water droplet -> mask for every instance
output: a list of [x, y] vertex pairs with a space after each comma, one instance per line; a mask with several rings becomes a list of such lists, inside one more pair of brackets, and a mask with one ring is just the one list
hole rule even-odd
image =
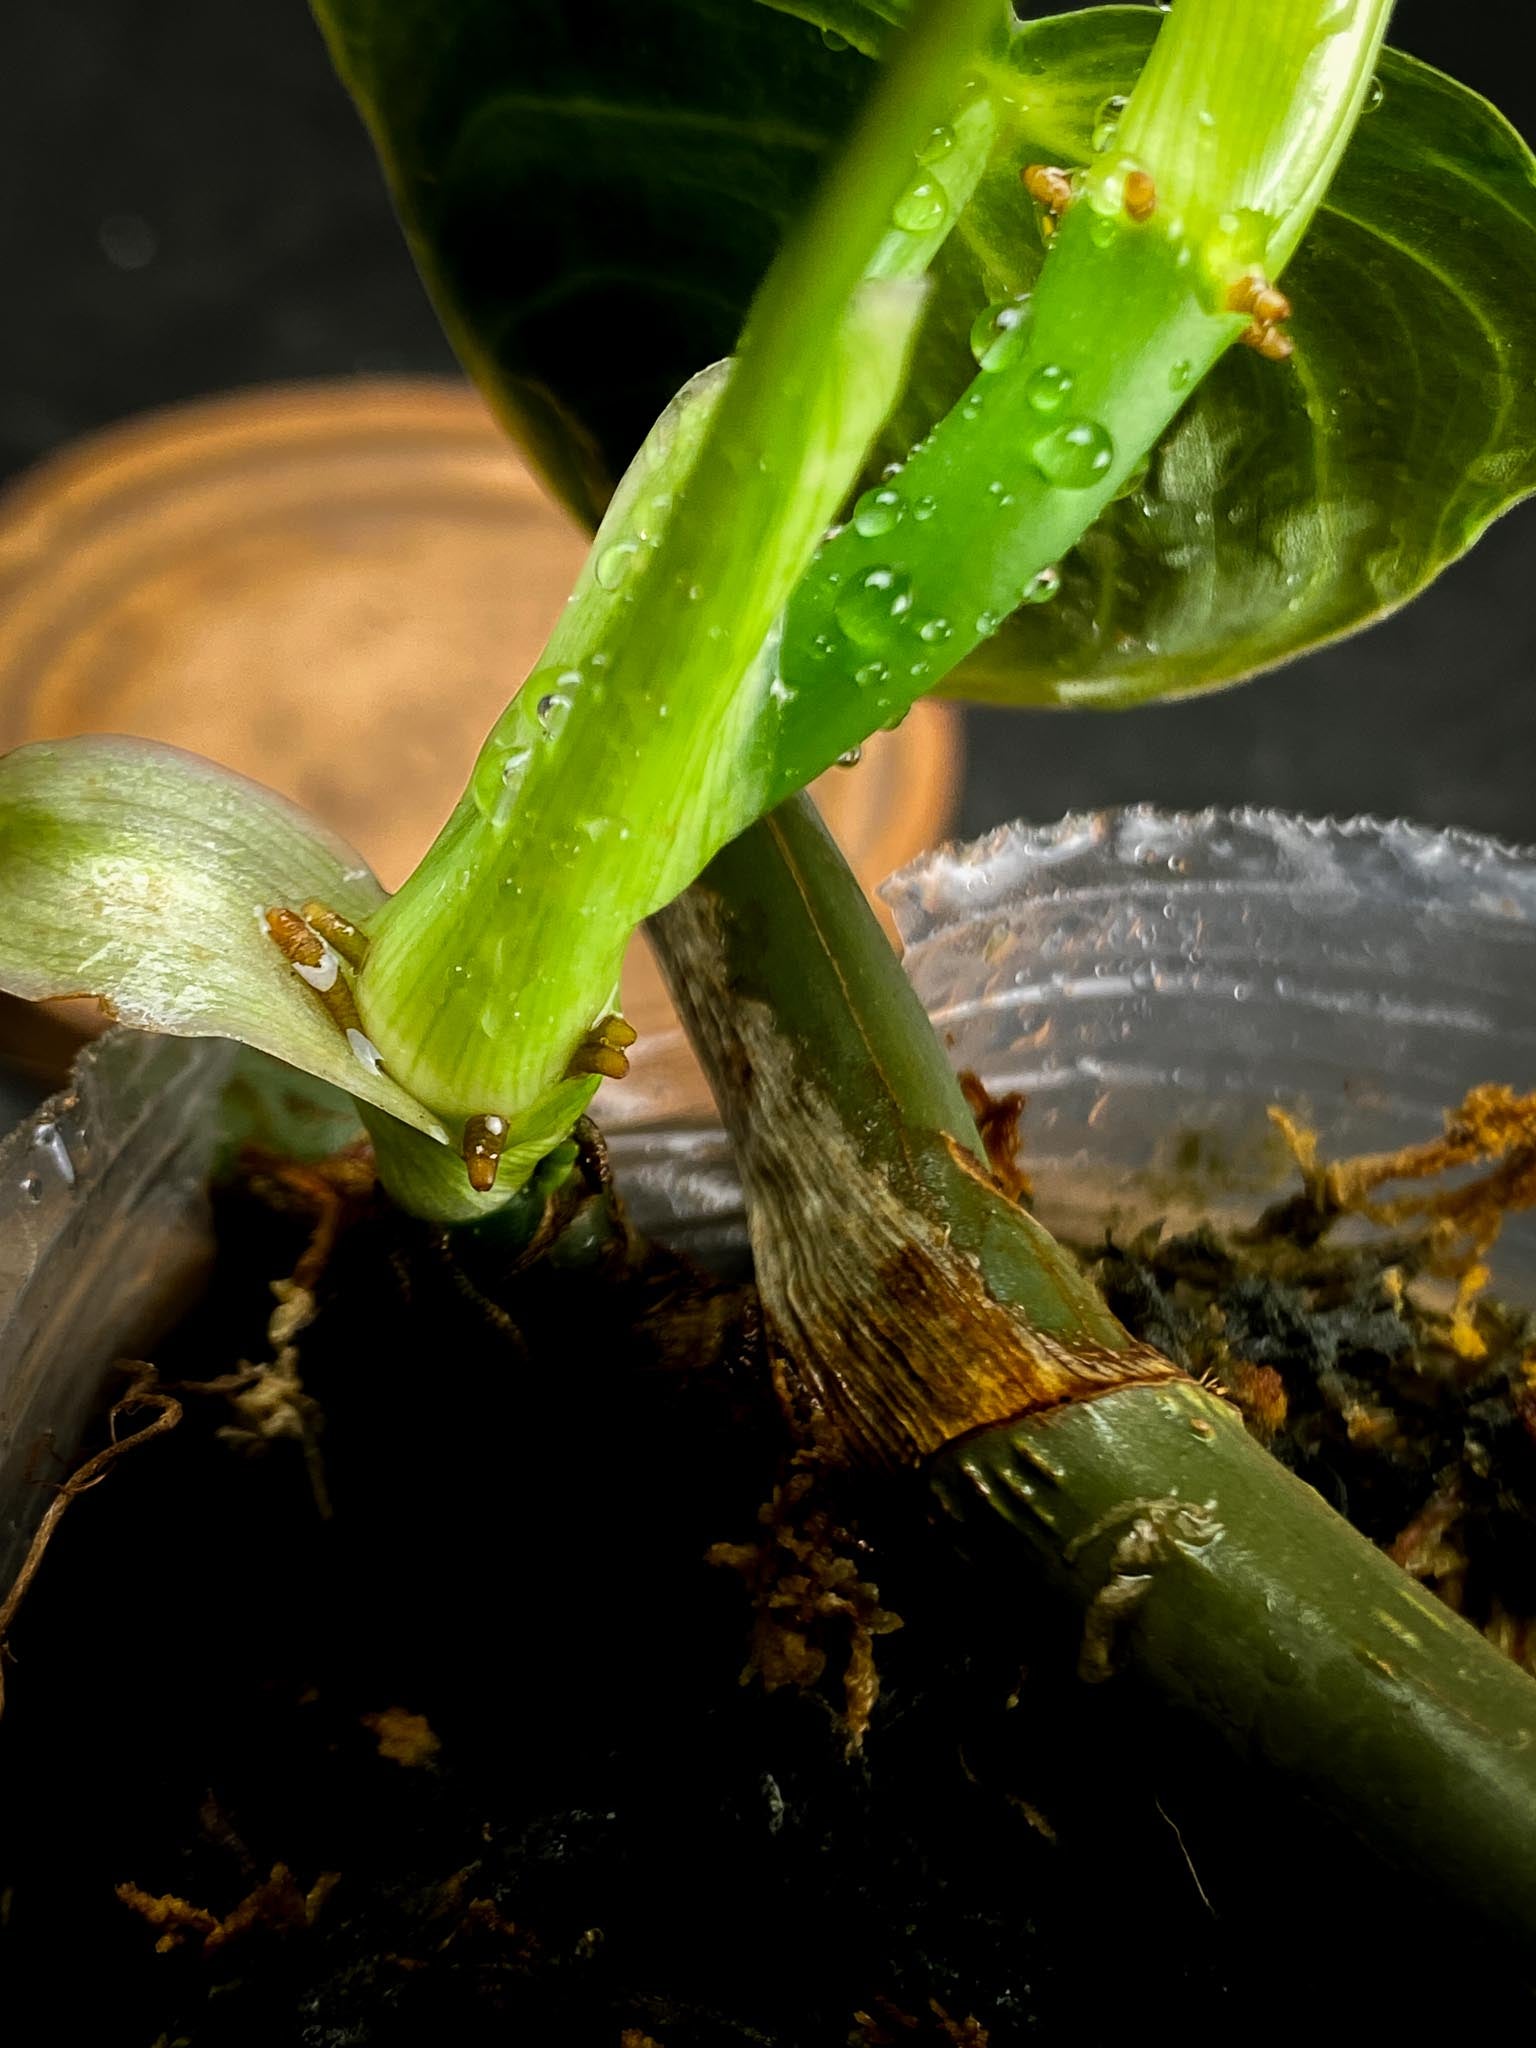
[[923, 522], [931, 518], [937, 509], [937, 501], [933, 496], [924, 494], [912, 504], [912, 516], [916, 521]]
[[568, 716], [571, 706], [569, 696], [561, 691], [551, 691], [541, 696], [537, 701], [536, 714], [539, 724], [546, 736], [553, 737], [560, 730]]
[[1108, 432], [1099, 422], [1086, 418], [1075, 418], [1064, 421], [1036, 442], [1031, 452], [1033, 461], [1047, 481], [1066, 490], [1086, 489], [1098, 482], [1113, 465], [1114, 445]]
[[862, 687], [873, 687], [888, 680], [889, 670], [886, 663], [876, 660], [863, 665], [856, 670], [854, 678], [855, 682]]
[[1046, 603], [1058, 595], [1062, 581], [1060, 569], [1053, 565], [1047, 565], [1035, 574], [1026, 585], [1022, 594], [1022, 602], [1031, 605]]
[[64, 1136], [52, 1120], [42, 1120], [33, 1127], [33, 1147], [47, 1157], [65, 1186], [73, 1186], [76, 1179], [75, 1164]]
[[932, 644], [942, 643], [952, 637], [953, 627], [947, 618], [937, 617], [925, 622], [919, 630], [919, 638], [925, 642]]
[[1170, 390], [1179, 391], [1188, 389], [1193, 381], [1194, 372], [1192, 363], [1186, 359], [1181, 359], [1172, 365], [1169, 375]]
[[1091, 141], [1091, 148], [1095, 154], [1102, 154], [1108, 150], [1114, 139], [1121, 117], [1128, 102], [1126, 95], [1114, 94], [1105, 99], [1097, 110]]
[[970, 333], [971, 350], [980, 368], [985, 371], [997, 371], [1018, 358], [1027, 344], [1029, 294], [1019, 294], [1012, 298], [989, 305], [977, 316]]
[[349, 1027], [345, 1034], [348, 1045], [355, 1059], [371, 1074], [377, 1076], [383, 1073], [383, 1060], [378, 1048], [361, 1030], [355, 1027]]
[[1075, 380], [1069, 371], [1057, 364], [1046, 364], [1031, 374], [1026, 385], [1026, 396], [1031, 407], [1038, 413], [1049, 414], [1058, 410], [1072, 391]]
[[1134, 496], [1144, 488], [1149, 474], [1149, 463], [1143, 462], [1132, 469], [1115, 491], [1113, 495], [1115, 501], [1120, 501]]
[[858, 765], [862, 757], [862, 746], [856, 746], [838, 755], [836, 765], [843, 768], [852, 768]]
[[948, 210], [948, 200], [943, 188], [935, 180], [920, 178], [912, 183], [896, 202], [892, 216], [895, 225], [904, 231], [922, 233], [934, 230], [944, 223]]
[[983, 638], [990, 636], [997, 628], [1000, 622], [999, 615], [990, 611], [984, 611], [978, 614], [975, 623], [975, 629], [978, 635]]
[[830, 27], [823, 27], [821, 31], [821, 38], [824, 45], [829, 51], [836, 53], [846, 51], [850, 46], [848, 39]]
[[905, 615], [912, 603], [909, 580], [894, 569], [881, 565], [863, 572], [838, 599], [834, 609], [834, 616], [847, 637], [860, 645], [879, 646], [886, 638], [891, 624]]
[[905, 507], [901, 494], [888, 487], [882, 487], [867, 492], [860, 497], [854, 508], [851, 522], [855, 530], [865, 538], [875, 538], [891, 532], [904, 515]]
[[639, 545], [634, 540], [620, 540], [605, 548], [596, 560], [594, 571], [596, 581], [605, 591], [616, 591], [630, 574]]
[[1366, 113], [1372, 112], [1379, 108], [1384, 98], [1384, 86], [1379, 76], [1373, 75], [1368, 85], [1363, 103], [1362, 111]]
[[944, 160], [953, 150], [957, 141], [953, 129], [941, 123], [932, 128], [928, 136], [916, 152], [918, 162], [926, 166]]

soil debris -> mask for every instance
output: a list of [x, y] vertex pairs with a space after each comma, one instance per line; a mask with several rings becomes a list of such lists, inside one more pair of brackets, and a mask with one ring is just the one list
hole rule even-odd
[[839, 1521], [820, 1495], [816, 1468], [802, 1462], [758, 1511], [761, 1537], [749, 1543], [716, 1542], [707, 1553], [709, 1563], [737, 1570], [747, 1583], [753, 1610], [751, 1648], [740, 1682], [759, 1679], [770, 1693], [782, 1686], [814, 1689], [833, 1658], [842, 1660], [842, 1718], [850, 1755], [861, 1750], [879, 1692], [874, 1639], [902, 1627], [900, 1616], [881, 1607], [878, 1587], [861, 1577], [863, 1543]]
[[441, 1743], [426, 1717], [397, 1706], [360, 1716], [363, 1725], [376, 1735], [380, 1757], [408, 1768], [421, 1768], [430, 1764], [440, 1751]]
[[1272, 1111], [1302, 1172], [1302, 1192], [1275, 1204], [1248, 1229], [1219, 1233], [1209, 1226], [1167, 1237], [1159, 1227], [1081, 1252], [1121, 1320], [1198, 1377], [1209, 1377], [1236, 1403], [1252, 1433], [1432, 1591], [1536, 1673], [1536, 1318], [1489, 1297], [1487, 1257], [1508, 1215], [1536, 1203], [1536, 1097], [1484, 1084], [1447, 1115], [1442, 1137], [1393, 1152], [1327, 1161], [1316, 1133], [1281, 1110]]
[[230, 1942], [257, 1932], [281, 1936], [309, 1930], [340, 1879], [337, 1872], [323, 1872], [307, 1890], [299, 1886], [288, 1866], [276, 1863], [268, 1876], [222, 1917], [173, 1894], [152, 1895], [129, 1881], [115, 1886], [117, 1899], [153, 1928], [162, 1929], [154, 1945], [157, 1953], [165, 1954], [194, 1939], [204, 1951], [214, 1951]]

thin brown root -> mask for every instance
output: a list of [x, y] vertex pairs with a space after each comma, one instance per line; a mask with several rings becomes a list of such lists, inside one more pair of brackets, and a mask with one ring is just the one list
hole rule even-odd
[[[1473, 1361], [1484, 1356], [1485, 1344], [1475, 1325], [1476, 1305], [1490, 1278], [1485, 1260], [1509, 1215], [1536, 1205], [1536, 1092], [1521, 1096], [1504, 1084], [1485, 1083], [1471, 1089], [1457, 1108], [1446, 1113], [1444, 1133], [1436, 1139], [1390, 1151], [1329, 1162], [1321, 1159], [1317, 1134], [1276, 1106], [1269, 1113], [1300, 1168], [1307, 1198], [1323, 1223], [1352, 1213], [1389, 1229], [1422, 1224], [1429, 1233], [1431, 1250], [1424, 1269], [1456, 1282], [1455, 1298], [1447, 1319], [1446, 1340], [1460, 1357]], [[1426, 1183], [1466, 1168], [1485, 1168], [1458, 1184], [1384, 1197], [1382, 1191], [1396, 1183]]]
[[1028, 1099], [1016, 1090], [994, 1097], [976, 1073], [966, 1069], [958, 1077], [967, 1104], [977, 1124], [992, 1175], [1010, 1200], [1027, 1202], [1033, 1199], [1033, 1187], [1021, 1163], [1022, 1139], [1021, 1122]]
[[[67, 1508], [74, 1500], [100, 1483], [123, 1455], [175, 1427], [182, 1418], [182, 1406], [175, 1397], [157, 1386], [154, 1366], [137, 1361], [137, 1374], [130, 1388], [113, 1404], [108, 1417], [110, 1442], [81, 1465], [78, 1470], [61, 1483], [47, 1509], [18, 1572], [0, 1606], [0, 1716], [5, 1708], [4, 1664], [7, 1652], [7, 1639], [20, 1606], [38, 1571], [47, 1549]], [[156, 1410], [155, 1419], [128, 1436], [118, 1436], [119, 1420], [147, 1407]]]
[[1215, 1909], [1199, 1876], [1192, 1858], [1186, 1846], [1180, 1829], [1165, 1809], [1160, 1800], [1154, 1799], [1154, 1807], [1172, 1832], [1200, 1900], [1210, 1914], [1215, 1917]]
[[153, 1895], [129, 1881], [115, 1886], [117, 1898], [150, 1926], [162, 1930], [155, 1944], [157, 1953], [167, 1953], [196, 1938], [204, 1951], [213, 1951], [255, 1930], [282, 1935], [301, 1932], [311, 1927], [340, 1878], [337, 1872], [323, 1872], [306, 1892], [300, 1887], [286, 1864], [275, 1864], [267, 1877], [223, 1917], [172, 1894]]

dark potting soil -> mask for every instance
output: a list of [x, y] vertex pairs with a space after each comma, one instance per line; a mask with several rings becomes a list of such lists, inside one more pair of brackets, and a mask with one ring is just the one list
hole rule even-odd
[[[473, 1274], [428, 1234], [348, 1193], [323, 1242], [284, 1311], [296, 1356], [269, 1341], [273, 1278], [294, 1273], [329, 1195], [316, 1175], [256, 1173], [220, 1199], [221, 1267], [208, 1299], [155, 1361], [185, 1415], [70, 1505], [12, 1634], [0, 1752], [0, 2029], [7, 2044], [80, 2040], [106, 2048], [465, 2048], [516, 2043], [607, 2048], [1106, 2041], [1157, 2032], [1385, 2029], [1426, 2040], [1448, 2019], [1529, 2017], [1522, 1968], [1201, 1734], [1172, 1724], [1126, 1678], [1087, 1688], [1073, 1676], [1079, 1626], [1021, 1585], [984, 1583], [949, 1552], [916, 1482], [834, 1480], [794, 1465], [761, 1353], [750, 1296], [659, 1254], [611, 1245], [590, 1263]], [[1484, 1357], [1460, 1357], [1403, 1286], [1413, 1249], [1343, 1253], [1307, 1230], [1242, 1245], [1211, 1234], [1098, 1248], [1095, 1265], [1121, 1316], [1197, 1370], [1223, 1369], [1256, 1430], [1405, 1562], [1521, 1654], [1536, 1598], [1536, 1472], [1526, 1319], [1483, 1307]], [[851, 1747], [872, 1663], [879, 1689], [861, 1745]], [[279, 1369], [209, 1390], [248, 1359]]]

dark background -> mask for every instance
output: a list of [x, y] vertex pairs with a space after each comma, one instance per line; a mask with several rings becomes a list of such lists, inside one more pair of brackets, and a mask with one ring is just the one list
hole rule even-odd
[[[452, 365], [395, 228], [366, 139], [337, 83], [302, 0], [18, 0], [0, 59], [0, 272], [7, 286], [0, 330], [0, 478], [83, 431], [154, 405], [255, 383], [344, 373], [442, 370]], [[974, 713], [962, 828], [975, 832], [1016, 814], [1050, 818], [1071, 807], [1145, 799], [1176, 808], [1251, 801], [1312, 811], [1400, 813], [1536, 842], [1535, 734], [1536, 598], [1528, 569], [1536, 512], [1528, 506], [1502, 523], [1425, 597], [1361, 640], [1307, 658], [1276, 677], [1218, 696], [1121, 715]], [[1536, 134], [1536, 80], [1524, 57], [1526, 0], [1401, 0], [1393, 40], [1493, 97], [1528, 136]]]

